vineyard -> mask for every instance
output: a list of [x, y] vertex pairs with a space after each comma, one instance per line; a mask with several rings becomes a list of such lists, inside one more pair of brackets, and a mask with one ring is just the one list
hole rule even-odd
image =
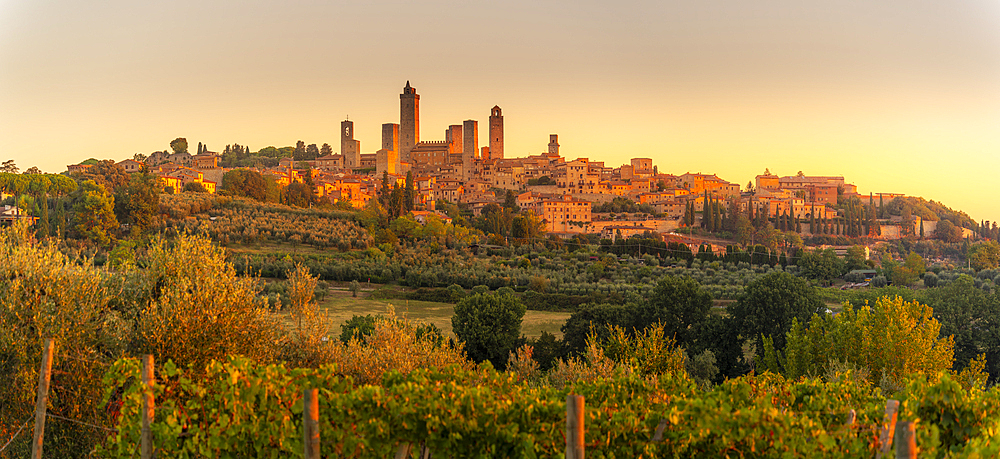
[[[527, 380], [518, 372], [498, 372], [487, 364], [472, 369], [453, 366], [387, 372], [376, 384], [360, 384], [331, 365], [315, 369], [289, 369], [281, 365], [261, 365], [236, 357], [201, 368], [180, 369], [168, 362], [159, 369], [153, 393], [158, 407], [151, 431], [161, 457], [272, 457], [300, 454], [302, 446], [303, 390], [319, 388], [320, 449], [325, 457], [391, 457], [404, 444], [422, 445], [434, 454], [455, 457], [561, 457], [565, 446], [566, 394], [585, 396], [584, 434], [587, 453], [593, 457], [875, 457], [887, 399], [847, 372], [828, 379], [809, 378], [790, 381], [769, 373], [735, 378], [704, 392], [682, 373], [645, 377], [619, 370], [605, 378], [581, 379], [563, 387]], [[994, 457], [1000, 453], [1000, 392], [966, 389], [949, 376], [913, 379], [896, 397], [901, 401], [899, 419], [914, 422], [920, 457]], [[139, 444], [141, 399], [140, 366], [136, 359], [119, 360], [104, 378], [110, 396], [122, 390], [117, 430], [98, 451], [105, 457], [131, 457]]]
[[160, 195], [160, 213], [170, 218], [163, 218], [159, 229], [196, 234], [205, 233], [221, 244], [237, 243], [252, 244], [266, 241], [308, 245], [320, 248], [333, 248], [342, 251], [368, 248], [372, 243], [371, 238], [363, 228], [354, 221], [355, 212], [301, 209], [275, 204], [260, 203], [246, 198], [235, 198], [193, 193], [178, 195]]

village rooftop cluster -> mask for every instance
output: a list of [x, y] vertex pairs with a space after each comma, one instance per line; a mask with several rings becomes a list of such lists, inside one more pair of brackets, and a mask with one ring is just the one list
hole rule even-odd
[[[344, 202], [360, 209], [379, 194], [384, 179], [402, 186], [408, 173], [415, 179], [415, 209], [436, 213], [436, 202], [443, 200], [466, 205], [477, 217], [487, 205], [504, 201], [494, 190], [514, 190], [519, 208], [533, 211], [544, 222], [547, 232], [569, 236], [582, 233], [602, 233], [626, 237], [648, 231], [669, 232], [683, 224], [682, 220], [690, 206], [702, 210], [706, 199], [744, 212], [750, 207], [771, 217], [786, 215], [803, 220], [835, 218], [838, 196], [858, 196], [857, 187], [840, 176], [775, 175], [766, 170], [744, 189], [713, 174], [689, 173], [678, 175], [660, 172], [651, 158], [635, 158], [615, 168], [588, 158], [569, 160], [561, 155], [557, 134], [550, 134], [545, 152], [524, 157], [505, 158], [503, 112], [498, 105], [490, 109], [487, 145], [481, 145], [477, 120], [468, 120], [446, 127], [443, 140], [420, 140], [420, 94], [407, 82], [400, 96], [400, 123], [383, 123], [381, 148], [373, 153], [361, 153], [360, 141], [354, 138], [354, 121], [341, 121], [339, 153], [330, 152], [309, 160], [282, 158], [276, 167], [257, 167], [257, 171], [284, 187], [294, 182], [303, 183], [305, 174], [310, 174], [316, 195], [333, 203]], [[166, 190], [177, 194], [189, 183], [200, 183], [208, 193], [215, 193], [227, 168], [219, 168], [220, 154], [199, 148], [198, 154], [163, 151], [141, 158], [118, 162], [126, 172], [138, 172], [144, 165], [163, 180]], [[611, 219], [594, 219], [593, 205], [611, 201], [618, 196], [651, 206], [657, 214], [627, 224]], [[880, 236], [891, 240], [906, 232], [889, 225]], [[903, 195], [893, 193], [871, 193], [863, 198], [887, 200]], [[88, 164], [68, 165], [69, 173], [85, 171]]]

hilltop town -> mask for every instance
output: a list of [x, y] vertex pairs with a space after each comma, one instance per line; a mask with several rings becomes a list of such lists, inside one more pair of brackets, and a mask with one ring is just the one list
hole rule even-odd
[[[870, 192], [862, 196], [843, 176], [776, 175], [766, 170], [743, 188], [714, 174], [690, 173], [674, 174], [661, 171], [651, 158], [632, 158], [629, 163], [615, 166], [587, 158], [564, 158], [557, 134], [551, 134], [544, 152], [523, 157], [504, 156], [504, 118], [500, 106], [490, 108], [486, 146], [480, 141], [478, 120], [467, 120], [445, 127], [443, 140], [420, 140], [420, 96], [408, 80], [400, 95], [400, 122], [383, 124], [380, 149], [366, 154], [355, 137], [354, 120], [340, 122], [340, 151], [335, 153], [329, 144], [278, 148], [268, 147], [255, 153], [241, 145], [228, 145], [221, 154], [199, 144], [196, 155], [188, 152], [186, 138], [171, 142], [172, 151], [160, 151], [120, 161], [118, 165], [127, 172], [136, 172], [144, 166], [161, 178], [167, 192], [176, 194], [196, 183], [196, 190], [216, 194], [227, 171], [242, 168], [254, 169], [282, 189], [293, 183], [308, 185], [317, 199], [363, 208], [388, 184], [403, 187], [409, 177], [413, 184], [414, 211], [435, 213], [447, 219], [437, 208], [439, 202], [459, 203], [476, 217], [491, 204], [502, 204], [507, 193], [514, 192], [519, 209], [534, 211], [548, 233], [568, 237], [583, 233], [599, 233], [612, 239], [650, 232], [666, 233], [688, 225], [712, 226], [713, 214], [764, 214], [778, 229], [806, 234], [847, 234], [848, 220], [859, 219], [835, 208], [842, 200], [856, 198], [881, 211], [859, 218], [867, 223], [849, 235], [886, 239], [935, 232], [937, 221], [914, 216], [890, 216], [881, 210], [885, 203], [904, 195], [896, 193]], [[639, 215], [599, 216], [595, 209], [617, 198], [625, 198], [643, 207]], [[95, 163], [91, 161], [68, 166], [69, 173], [83, 173]], [[964, 227], [962, 237], [972, 236], [973, 230]]]

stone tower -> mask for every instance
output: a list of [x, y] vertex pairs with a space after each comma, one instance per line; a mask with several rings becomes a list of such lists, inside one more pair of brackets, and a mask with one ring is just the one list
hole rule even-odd
[[399, 151], [399, 132], [400, 128], [398, 124], [394, 123], [384, 123], [382, 126], [382, 149], [394, 151], [398, 153]]
[[410, 162], [410, 152], [419, 141], [419, 96], [416, 92], [415, 88], [411, 87], [408, 80], [402, 94], [400, 94], [399, 157], [403, 162]]
[[345, 119], [341, 124], [341, 152], [345, 168], [355, 168], [360, 167], [360, 141], [354, 140], [354, 122]]
[[467, 180], [472, 178], [473, 174], [473, 164], [476, 156], [479, 150], [478, 143], [478, 122], [474, 120], [465, 120], [463, 123], [463, 148], [462, 153], [463, 175]]
[[491, 110], [491, 114], [489, 120], [489, 158], [482, 159], [503, 159], [504, 155], [504, 151], [503, 147], [504, 143], [503, 122], [503, 117], [499, 106], [494, 106]]
[[550, 141], [548, 145], [548, 156], [559, 156], [559, 152], [558, 135], [556, 134], [550, 134]]
[[[400, 169], [399, 146], [399, 125], [394, 123], [386, 123], [382, 125], [382, 148], [379, 152], [385, 152], [384, 156], [389, 163], [386, 170], [393, 174], [397, 173]], [[377, 156], [377, 164], [380, 160], [381, 156]], [[376, 171], [380, 175], [382, 171]]]
[[450, 125], [445, 133], [446, 138], [446, 142], [448, 142], [448, 150], [449, 154], [459, 154], [463, 152], [464, 145], [463, 138], [463, 125]]

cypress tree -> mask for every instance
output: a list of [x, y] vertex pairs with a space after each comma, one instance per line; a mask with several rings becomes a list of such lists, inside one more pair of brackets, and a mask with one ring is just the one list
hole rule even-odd
[[800, 219], [796, 214], [795, 219], [795, 229], [796, 233], [801, 233], [801, 221]]
[[406, 176], [404, 196], [403, 203], [403, 212], [408, 212], [413, 210], [414, 206], [415, 197], [416, 197], [413, 178], [412, 171], [408, 171]]
[[709, 205], [710, 199], [706, 189], [703, 193], [703, 204], [702, 213], [701, 228], [707, 228], [709, 217], [708, 219], [709, 213]]
[[47, 193], [43, 193], [41, 197], [41, 217], [38, 222], [38, 233], [39, 237], [44, 238], [48, 237], [50, 235], [49, 216], [49, 208], [48, 204]]
[[720, 232], [722, 229], [722, 220], [720, 212], [720, 204], [718, 200], [716, 200], [713, 206], [713, 232]]
[[379, 195], [379, 201], [384, 207], [388, 207], [388, 198], [391, 191], [389, 184], [388, 174], [386, 170], [383, 173], [382, 184], [381, 189]]

